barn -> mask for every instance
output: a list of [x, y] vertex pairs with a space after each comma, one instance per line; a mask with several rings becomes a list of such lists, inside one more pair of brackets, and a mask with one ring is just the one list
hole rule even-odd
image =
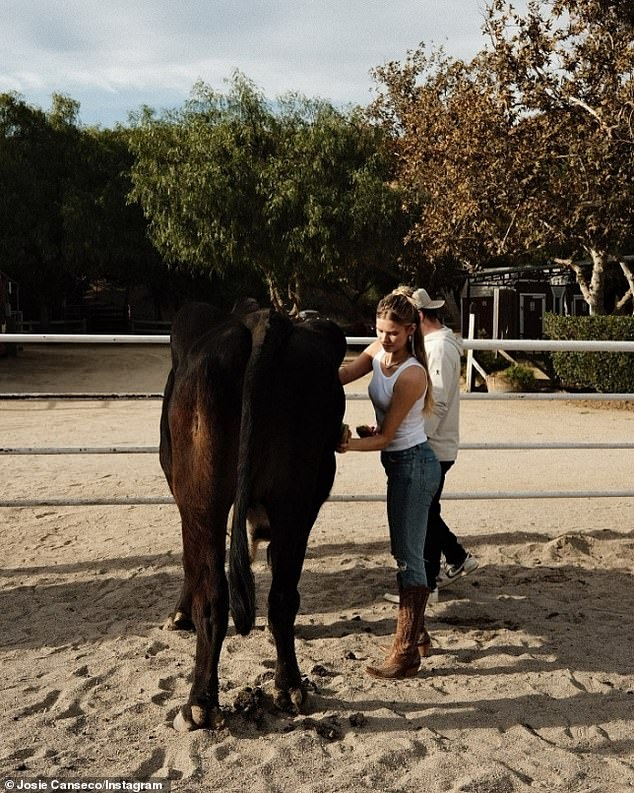
[[487, 338], [515, 338], [538, 339], [543, 336], [543, 318], [546, 311], [564, 315], [583, 315], [588, 313], [588, 307], [575, 280], [574, 273], [567, 268], [550, 265], [539, 268], [495, 268], [469, 275], [464, 284], [461, 296], [461, 318], [463, 335], [467, 334], [470, 313], [475, 316], [475, 336]]

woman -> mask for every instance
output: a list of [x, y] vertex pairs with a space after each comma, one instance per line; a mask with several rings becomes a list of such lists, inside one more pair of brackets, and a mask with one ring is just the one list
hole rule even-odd
[[390, 653], [381, 667], [366, 667], [370, 675], [382, 678], [398, 678], [414, 676], [420, 667], [419, 633], [424, 630], [424, 613], [429, 593], [423, 555], [429, 506], [440, 481], [440, 467], [424, 432], [423, 414], [430, 411], [433, 403], [419, 314], [415, 305], [404, 294], [392, 293], [378, 303], [376, 316], [377, 340], [371, 344], [352, 362], [339, 368], [340, 380], [344, 385], [372, 372], [372, 377], [368, 391], [375, 410], [377, 425], [367, 437], [353, 438], [348, 431], [338, 447], [338, 451], [380, 451], [382, 464], [387, 474], [387, 505], [391, 550], [398, 567], [399, 606], [396, 632]]

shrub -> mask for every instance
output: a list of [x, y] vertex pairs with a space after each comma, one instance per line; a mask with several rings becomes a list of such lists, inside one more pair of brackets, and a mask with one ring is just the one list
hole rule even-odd
[[509, 367], [509, 361], [500, 355], [496, 357], [494, 351], [478, 351], [477, 358], [479, 364], [489, 373], [504, 371]]
[[536, 379], [533, 370], [528, 366], [521, 364], [513, 364], [504, 370], [504, 375], [513, 388], [521, 392], [527, 392], [534, 391], [536, 387]]
[[[613, 353], [597, 352], [552, 352], [552, 360], [556, 374], [564, 387], [595, 390], [604, 393], [623, 393], [634, 392], [634, 354], [617, 352]], [[634, 341], [634, 316], [609, 316], [565, 317], [547, 313], [544, 318], [544, 328], [548, 337], [554, 340], [625, 340]]]

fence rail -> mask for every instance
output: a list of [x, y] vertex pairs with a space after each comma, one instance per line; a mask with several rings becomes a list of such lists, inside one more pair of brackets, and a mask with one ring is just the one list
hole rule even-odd
[[[493, 401], [507, 400], [514, 401], [634, 401], [634, 393], [596, 393], [542, 392], [527, 393], [462, 392], [459, 400], [470, 401], [488, 400]], [[53, 401], [57, 400], [82, 401], [122, 401], [145, 400], [163, 400], [163, 392], [129, 392], [125, 393], [93, 392], [64, 392], [0, 393], [0, 401]], [[348, 401], [368, 400], [367, 394], [359, 393], [347, 393], [346, 397]]]
[[[634, 341], [564, 341], [516, 339], [495, 340], [470, 338], [463, 341], [466, 350], [634, 352]], [[2, 342], [21, 343], [124, 344], [168, 344], [168, 335], [110, 335], [10, 333], [0, 335]], [[443, 493], [443, 500], [551, 499], [586, 498], [634, 498], [634, 490], [612, 491], [513, 491], [451, 492]], [[172, 496], [149, 496], [141, 497], [9, 499], [0, 500], [0, 507], [34, 507], [152, 505], [173, 504]], [[498, 442], [493, 441], [481, 443], [461, 443], [460, 448], [467, 450], [539, 450], [572, 449], [585, 450], [611, 449], [634, 450], [634, 442]], [[158, 446], [115, 446], [107, 447], [0, 447], [0, 455], [25, 455], [158, 454]], [[460, 394], [461, 400], [605, 400], [634, 401], [634, 394], [538, 393], [469, 393]], [[0, 400], [107, 400], [162, 399], [162, 393], [85, 393], [0, 393]], [[385, 502], [385, 496], [372, 494], [338, 495], [334, 494], [329, 497], [329, 502]], [[375, 339], [368, 337], [347, 337], [348, 346], [366, 345]], [[347, 400], [368, 399], [365, 394], [348, 393]]]
[[[467, 338], [463, 340], [465, 350], [485, 350], [494, 351], [503, 350], [526, 351], [629, 352], [634, 353], [634, 341], [554, 340], [510, 339], [483, 339]], [[0, 341], [8, 343], [49, 343], [94, 344], [169, 344], [170, 335], [158, 334], [99, 334], [5, 333], [0, 335]], [[376, 340], [376, 337], [346, 337], [347, 345], [353, 347], [364, 346]]]
[[[8, 499], [0, 501], [0, 507], [24, 508], [94, 506], [130, 506], [171, 505], [175, 503], [171, 496], [139, 496], [137, 497], [95, 497], [70, 499], [64, 498]], [[586, 499], [607, 498], [625, 498], [634, 497], [634, 491], [624, 490], [620, 491], [589, 491], [585, 492], [563, 491], [514, 491], [500, 492], [496, 491], [466, 492], [443, 492], [442, 497], [443, 501], [456, 500], [508, 500], [561, 499], [582, 498]], [[385, 502], [385, 495], [363, 494], [331, 494], [328, 503], [356, 502], [365, 503], [374, 503]]]
[[[578, 442], [556, 441], [552, 442], [466, 442], [459, 445], [460, 450], [481, 451], [506, 450], [611, 450], [634, 449], [634, 442]], [[160, 448], [156, 446], [119, 446], [115, 447], [0, 447], [0, 455], [30, 456], [47, 455], [92, 455], [143, 454], [158, 454]]]

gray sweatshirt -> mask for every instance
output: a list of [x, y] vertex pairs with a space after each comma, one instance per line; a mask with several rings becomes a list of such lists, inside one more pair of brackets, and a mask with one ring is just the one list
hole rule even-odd
[[430, 443], [439, 461], [446, 462], [455, 460], [458, 452], [459, 434], [459, 403], [461, 356], [463, 349], [462, 339], [444, 326], [440, 329], [426, 334], [424, 340], [435, 404], [432, 414], [425, 417], [424, 428]]

